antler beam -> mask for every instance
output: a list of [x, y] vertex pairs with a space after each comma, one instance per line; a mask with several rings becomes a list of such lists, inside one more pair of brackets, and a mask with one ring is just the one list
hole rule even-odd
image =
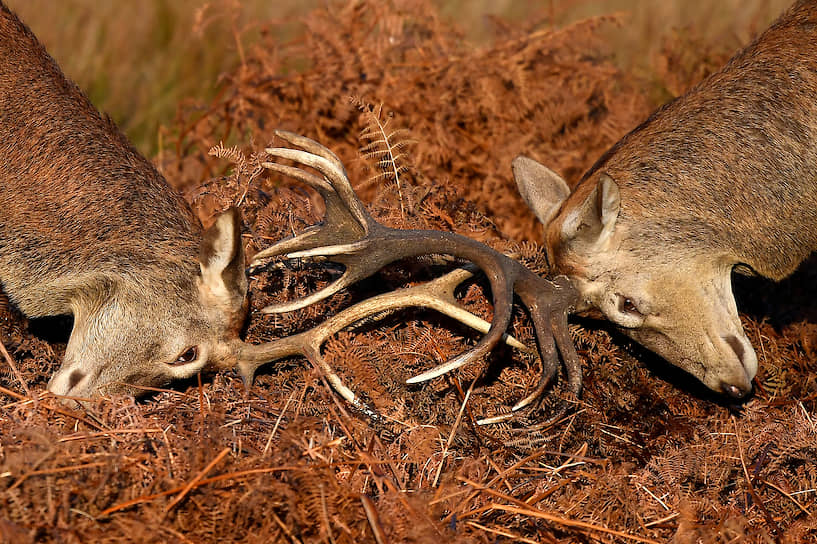
[[297, 300], [266, 307], [264, 313], [280, 313], [302, 308], [319, 301], [401, 259], [428, 254], [445, 254], [472, 262], [484, 272], [490, 284], [494, 308], [494, 320], [489, 324], [457, 306], [453, 293], [456, 286], [470, 276], [470, 272], [457, 270], [426, 284], [377, 296], [350, 307], [309, 331], [261, 345], [247, 346], [240, 356], [239, 369], [247, 384], [251, 383], [256, 369], [265, 363], [296, 354], [303, 355], [323, 371], [332, 385], [345, 399], [371, 416], [375, 415], [342, 382], [321, 356], [319, 347], [330, 337], [341, 329], [367, 317], [403, 307], [422, 306], [439, 311], [485, 333], [471, 349], [440, 365], [408, 380], [410, 384], [427, 381], [474, 361], [491, 351], [502, 338], [512, 345], [522, 347], [516, 340], [504, 334], [511, 322], [514, 292], [528, 309], [536, 332], [542, 375], [535, 389], [513, 407], [513, 412], [528, 406], [540, 397], [557, 373], [560, 354], [565, 366], [570, 391], [578, 396], [581, 386], [581, 367], [569, 335], [567, 316], [577, 301], [577, 293], [566, 277], [558, 277], [552, 282], [538, 276], [516, 261], [470, 238], [443, 231], [393, 229], [378, 223], [367, 211], [354, 192], [342, 163], [330, 150], [308, 138], [284, 131], [276, 131], [276, 136], [301, 149], [269, 148], [265, 151], [272, 157], [290, 160], [316, 170], [323, 178], [302, 169], [273, 162], [262, 163], [264, 167], [301, 181], [317, 190], [327, 203], [324, 221], [293, 237], [280, 241], [256, 255], [251, 267], [260, 267], [267, 258], [282, 255], [291, 258], [326, 258], [345, 266], [342, 276], [323, 289]]

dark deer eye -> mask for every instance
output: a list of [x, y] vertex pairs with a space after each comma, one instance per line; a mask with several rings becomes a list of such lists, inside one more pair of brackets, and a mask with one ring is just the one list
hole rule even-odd
[[172, 364], [176, 365], [189, 363], [197, 359], [198, 355], [198, 349], [196, 346], [192, 346], [179, 355], [176, 359]]
[[618, 301], [618, 308], [620, 312], [633, 315], [639, 316], [643, 315], [635, 304], [632, 300], [628, 298], [623, 296], [619, 296]]

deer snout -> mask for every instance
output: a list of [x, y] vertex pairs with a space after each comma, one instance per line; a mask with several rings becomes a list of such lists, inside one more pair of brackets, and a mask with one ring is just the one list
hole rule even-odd
[[720, 388], [723, 393], [735, 399], [741, 399], [750, 393], [752, 389], [752, 382], [757, 370], [757, 356], [748, 339], [742, 334], [742, 338], [732, 334], [729, 334], [722, 337], [723, 341], [731, 348], [741, 366], [736, 369], [735, 375], [721, 382]]
[[732, 384], [724, 383], [721, 384], [722, 392], [731, 397], [737, 400], [744, 398], [751, 390], [751, 384], [745, 389]]
[[91, 376], [86, 372], [77, 368], [64, 367], [54, 374], [49, 382], [47, 387], [48, 391], [58, 396], [75, 397], [86, 397], [90, 396], [90, 388], [88, 387], [91, 381]]

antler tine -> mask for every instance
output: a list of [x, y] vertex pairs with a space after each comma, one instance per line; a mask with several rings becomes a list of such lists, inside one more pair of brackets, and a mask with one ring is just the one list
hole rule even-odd
[[[556, 377], [559, 364], [557, 349], [564, 363], [568, 380], [568, 391], [576, 396], [580, 394], [582, 382], [581, 365], [570, 336], [567, 321], [568, 312], [574, 309], [578, 298], [578, 294], [565, 276], [559, 276], [551, 283], [541, 278], [516, 261], [502, 255], [504, 268], [508, 269], [507, 276], [512, 284], [511, 290], [518, 294], [524, 305], [528, 308], [536, 336], [540, 362], [542, 370], [536, 386], [528, 395], [516, 403], [509, 414], [478, 420], [479, 425], [493, 424], [511, 418], [516, 413], [530, 406], [540, 399], [546, 389]], [[407, 380], [408, 383], [417, 383], [440, 376], [473, 360], [459, 361], [469, 353], [463, 355]]]
[[[271, 156], [288, 159], [315, 169], [323, 175], [324, 180], [298, 169], [273, 163], [263, 163], [266, 167], [310, 184], [320, 192], [326, 201], [326, 218], [323, 224], [261, 252], [257, 259], [286, 252], [288, 257], [328, 258], [345, 266], [344, 274], [328, 286], [302, 299], [265, 308], [264, 312], [281, 312], [303, 307], [320, 300], [400, 259], [428, 254], [444, 254], [471, 261], [485, 273], [491, 287], [494, 317], [483, 337], [473, 347], [449, 361], [410, 379], [407, 383], [417, 383], [437, 377], [478, 359], [489, 352], [503, 337], [511, 321], [514, 291], [518, 293], [531, 315], [536, 333], [543, 375], [535, 389], [514, 407], [514, 411], [527, 407], [539, 398], [557, 374], [559, 363], [557, 351], [563, 356], [570, 390], [578, 394], [581, 384], [581, 369], [567, 329], [567, 312], [574, 309], [578, 294], [565, 277], [552, 283], [531, 272], [518, 262], [470, 238], [444, 231], [392, 229], [377, 222], [367, 212], [352, 189], [345, 171], [336, 156], [319, 144], [305, 137], [281, 132], [283, 139], [306, 150], [274, 148], [266, 150]], [[345, 311], [326, 322], [326, 327], [352, 319], [358, 313]], [[454, 301], [452, 293], [439, 309], [430, 302], [422, 304], [450, 314]], [[319, 344], [309, 353], [301, 352], [321, 368]], [[414, 305], [408, 298], [397, 297], [388, 309]], [[248, 349], [248, 354], [255, 350], [263, 359], [265, 351], [260, 348]], [[377, 304], [394, 299], [375, 297]], [[364, 302], [352, 308], [370, 308]], [[315, 332], [321, 343], [327, 337]], [[316, 331], [330, 330], [320, 325]]]
[[[302, 355], [323, 372], [327, 380], [344, 399], [371, 417], [378, 418], [376, 411], [364, 403], [340, 378], [322, 356], [321, 349], [326, 340], [344, 328], [371, 316], [383, 316], [395, 309], [411, 306], [433, 309], [483, 333], [489, 330], [490, 324], [456, 304], [454, 291], [457, 286], [473, 275], [470, 270], [459, 268], [424, 284], [379, 295], [365, 300], [346, 309], [308, 331], [259, 345], [244, 344], [239, 355], [238, 369], [245, 384], [250, 385], [258, 368], [264, 364], [295, 355]], [[510, 335], [502, 335], [502, 339], [510, 346], [527, 351], [527, 347]]]
[[[272, 162], [264, 162], [261, 166], [303, 182], [317, 190], [323, 198], [327, 208], [325, 220], [322, 225], [314, 226], [295, 236], [283, 240], [256, 254], [250, 266], [259, 266], [264, 259], [298, 250], [305, 250], [334, 244], [340, 241], [363, 238], [367, 233], [370, 220], [367, 213], [353, 213], [345, 202], [335, 191], [333, 185], [326, 180], [301, 169]], [[315, 168], [322, 172], [339, 173], [332, 170], [332, 163], [324, 158], [311, 155], [305, 152], [284, 148], [270, 148], [265, 151], [271, 155], [292, 160]]]
[[[322, 226], [313, 226], [295, 236], [284, 239], [257, 253], [249, 267], [253, 268], [261, 265], [265, 259], [308, 247], [317, 247], [325, 245], [327, 236]], [[303, 182], [319, 191], [328, 207], [332, 206], [335, 200], [332, 195], [332, 187], [326, 180], [297, 168], [274, 163], [264, 162], [262, 166]], [[361, 235], [365, 232], [361, 228]]]
[[[356, 194], [350, 183], [344, 166], [338, 157], [330, 150], [321, 144], [309, 138], [288, 131], [276, 130], [275, 134], [285, 141], [303, 149], [306, 153], [300, 152], [299, 159], [294, 159], [321, 172], [329, 181], [333, 188], [334, 192], [346, 208], [347, 213], [352, 215], [362, 226], [367, 227], [373, 220]], [[313, 165], [310, 156], [323, 158], [326, 163], [317, 160]], [[268, 154], [271, 149], [267, 149]]]
[[562, 295], [570, 300], [569, 304], [554, 304], [551, 300], [551, 315], [550, 332], [557, 345], [566, 371], [569, 391], [578, 398], [581, 392], [583, 378], [581, 363], [570, 335], [568, 323], [568, 312], [573, 310], [578, 299], [578, 294], [566, 276], [557, 276], [554, 280], [554, 285], [561, 290]]
[[377, 271], [384, 264], [361, 265], [362, 260], [358, 257], [371, 243], [367, 236], [380, 225], [368, 214], [352, 188], [345, 170], [336, 155], [323, 146], [312, 140], [286, 131], [276, 131], [277, 136], [306, 150], [297, 150], [286, 148], [269, 148], [265, 151], [273, 157], [288, 159], [315, 169], [323, 175], [323, 179], [300, 169], [271, 162], [264, 162], [261, 166], [307, 183], [321, 194], [326, 204], [326, 214], [324, 222], [297, 235], [279, 242], [257, 254], [250, 266], [258, 267], [264, 259], [283, 254], [291, 258], [336, 256], [333, 260], [347, 267], [344, 274], [324, 288], [306, 297], [290, 302], [268, 306], [261, 311], [265, 313], [281, 313], [303, 308], [330, 296]]
[[332, 163], [336, 170], [340, 172], [346, 177], [346, 172], [345, 167], [342, 162], [333, 151], [316, 141], [296, 133], [279, 129], [277, 129], [272, 133], [281, 139], [310, 153], [321, 157]]
[[[565, 276], [557, 276], [552, 283], [546, 283], [552, 289], [542, 290], [544, 280], [526, 269], [515, 285], [515, 290], [528, 310], [533, 323], [538, 345], [541, 371], [536, 387], [525, 397], [517, 402], [508, 413], [478, 420], [478, 425], [491, 425], [510, 419], [524, 409], [528, 408], [541, 399], [546, 389], [556, 377], [558, 366], [557, 347], [567, 373], [568, 391], [577, 397], [580, 393], [582, 382], [582, 372], [579, 359], [569, 333], [567, 318], [568, 312], [574, 308], [578, 298], [577, 293]], [[551, 414], [551, 421], [560, 418], [566, 407], [555, 414]]]
[[[321, 194], [325, 198], [329, 197], [332, 201], [338, 201], [343, 205], [344, 215], [353, 217], [354, 221], [363, 227], [367, 226], [372, 221], [370, 216], [354, 192], [348, 180], [345, 170], [338, 168], [332, 161], [320, 156], [305, 151], [288, 148], [266, 148], [265, 152], [270, 156], [289, 159], [315, 169], [323, 175], [326, 181], [315, 187]], [[261, 165], [269, 169], [273, 163], [266, 162]]]
[[[372, 220], [350, 183], [344, 166], [338, 157], [330, 150], [321, 144], [311, 139], [288, 131], [276, 130], [275, 133], [279, 138], [304, 150], [304, 152], [288, 150], [298, 154], [298, 158], [292, 159], [314, 168], [323, 174], [331, 184], [333, 191], [346, 206], [347, 213], [351, 214], [362, 226], [368, 225]], [[312, 157], [318, 157], [327, 162], [313, 161]], [[285, 148], [273, 148], [277, 150], [282, 150]]]
[[317, 190], [324, 199], [327, 207], [326, 219], [324, 225], [311, 228], [296, 236], [283, 240], [256, 254], [251, 267], [260, 266], [263, 259], [288, 253], [294, 250], [302, 250], [331, 244], [337, 237], [338, 228], [352, 230], [357, 237], [363, 237], [367, 232], [371, 218], [349, 184], [347, 174], [341, 161], [331, 150], [309, 138], [284, 130], [277, 130], [273, 133], [286, 142], [302, 148], [304, 152], [288, 148], [269, 148], [265, 150], [270, 156], [288, 159], [313, 168], [322, 174], [323, 178], [296, 168], [271, 162], [262, 162], [263, 167], [302, 181]]
[[[324, 256], [347, 253], [356, 254], [364, 250], [370, 242], [366, 238], [373, 221], [360, 202], [349, 185], [345, 171], [336, 156], [322, 146], [310, 140], [290, 133], [282, 132], [279, 136], [298, 145], [306, 146], [322, 155], [286, 148], [270, 148], [266, 150], [269, 155], [291, 160], [315, 169], [322, 174], [322, 178], [301, 169], [272, 162], [263, 162], [262, 166], [308, 184], [320, 193], [326, 205], [325, 221], [320, 225], [314, 226], [295, 236], [281, 241], [255, 255], [251, 268], [259, 266], [264, 259], [284, 254], [291, 258], [296, 258], [313, 256], [312, 249], [321, 248], [319, 252]], [[281, 313], [303, 308], [326, 298], [376, 271], [347, 265], [344, 274], [324, 288], [306, 297], [290, 302], [268, 306], [261, 311], [265, 313]], [[349, 258], [342, 255], [333, 260], [345, 265], [349, 262]], [[326, 248], [335, 248], [334, 252]]]
[[568, 380], [568, 391], [577, 396], [581, 393], [582, 379], [581, 364], [570, 336], [567, 318], [569, 313], [574, 310], [579, 299], [578, 293], [566, 276], [556, 276], [552, 282], [548, 282], [524, 268], [526, 275], [515, 285], [515, 290], [522, 302], [529, 310], [534, 326], [541, 354], [548, 354], [542, 358], [543, 374], [549, 380], [556, 376], [558, 368], [555, 345], [564, 364]]

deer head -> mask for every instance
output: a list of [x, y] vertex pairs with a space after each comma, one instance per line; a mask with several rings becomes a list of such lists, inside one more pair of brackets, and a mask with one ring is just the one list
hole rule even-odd
[[213, 371], [234, 366], [242, 343], [238, 337], [247, 312], [247, 282], [244, 270], [244, 256], [240, 238], [240, 214], [232, 208], [219, 216], [202, 238], [198, 259], [168, 263], [165, 256], [157, 255], [157, 259], [165, 259], [155, 269], [135, 271], [108, 278], [99, 276], [82, 282], [72, 303], [74, 310], [74, 325], [62, 366], [49, 382], [48, 389], [58, 395], [81, 398], [117, 393], [140, 394], [178, 379], [188, 378], [202, 371]]
[[651, 222], [627, 214], [627, 204], [616, 181], [604, 172], [597, 173], [581, 182], [572, 193], [563, 179], [548, 168], [526, 157], [518, 157], [513, 164], [514, 177], [523, 198], [545, 226], [546, 251], [553, 270], [568, 276], [581, 295], [576, 311], [587, 313], [599, 312], [621, 331], [673, 364], [687, 371], [713, 390], [739, 398], [751, 391], [751, 382], [757, 370], [757, 357], [742, 328], [731, 286], [731, 271], [738, 261], [726, 252], [715, 252], [697, 241], [702, 225], [692, 225], [678, 236], [662, 236], [650, 231]]

